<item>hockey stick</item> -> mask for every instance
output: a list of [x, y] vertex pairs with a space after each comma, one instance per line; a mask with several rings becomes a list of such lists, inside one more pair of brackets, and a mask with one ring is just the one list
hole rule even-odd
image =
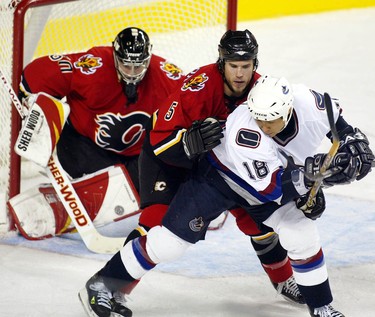
[[[94, 253], [113, 254], [121, 249], [127, 237], [109, 237], [101, 235], [94, 226], [86, 210], [78, 196], [66, 173], [60, 164], [56, 155], [57, 154], [52, 154], [46, 169], [48, 175], [55, 190], [82, 239], [88, 249]], [[13, 103], [23, 120], [26, 116], [23, 112], [22, 105], [12, 87], [6, 78], [4, 73], [0, 67], [0, 77], [10, 96]]]
[[306, 204], [308, 208], [313, 207], [314, 203], [314, 199], [321, 185], [324, 178], [328, 176], [325, 173], [330, 165], [339, 148], [340, 142], [334, 119], [332, 104], [331, 99], [328, 93], [324, 93], [324, 102], [331, 131], [332, 137], [332, 144], [330, 149], [326, 155], [325, 159], [321, 167], [313, 185], [310, 191]]

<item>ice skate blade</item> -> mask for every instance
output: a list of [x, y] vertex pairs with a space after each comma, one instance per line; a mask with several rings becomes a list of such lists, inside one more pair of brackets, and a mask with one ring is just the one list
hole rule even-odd
[[93, 317], [98, 317], [98, 316], [91, 308], [89, 304], [88, 296], [86, 288], [83, 288], [83, 289], [79, 291], [78, 296], [80, 301], [82, 305], [84, 310], [88, 316]]

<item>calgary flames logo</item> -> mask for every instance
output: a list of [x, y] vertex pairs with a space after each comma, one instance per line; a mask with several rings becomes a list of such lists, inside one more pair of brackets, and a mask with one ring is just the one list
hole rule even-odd
[[101, 114], [97, 116], [96, 120], [95, 120], [98, 126], [96, 132], [96, 143], [101, 147], [107, 150], [111, 150], [115, 152], [120, 153], [129, 148], [138, 144], [141, 145], [143, 134], [144, 136], [145, 127], [150, 117], [147, 113], [140, 111], [136, 111], [126, 115], [110, 113]]
[[207, 75], [204, 73], [202, 73], [185, 81], [181, 89], [183, 91], [185, 91], [189, 89], [191, 91], [198, 91], [204, 88], [205, 84], [204, 83], [209, 79]]
[[174, 80], [177, 80], [181, 78], [182, 76], [182, 70], [172, 63], [164, 62], [159, 63], [161, 64], [160, 68], [166, 73], [168, 78], [170, 78]]
[[91, 54], [88, 54], [81, 56], [74, 64], [75, 67], [80, 69], [83, 74], [91, 74], [96, 72], [96, 69], [102, 66], [102, 59], [99, 57], [95, 57]]

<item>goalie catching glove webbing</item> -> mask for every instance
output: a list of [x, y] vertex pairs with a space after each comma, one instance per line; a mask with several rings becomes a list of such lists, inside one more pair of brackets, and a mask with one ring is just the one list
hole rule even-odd
[[183, 144], [186, 155], [191, 160], [196, 158], [202, 154], [207, 152], [211, 150], [215, 147], [220, 144], [220, 139], [223, 138], [223, 134], [221, 126], [218, 120], [209, 117], [204, 120], [198, 121], [194, 121], [190, 129], [184, 133], [183, 140]]

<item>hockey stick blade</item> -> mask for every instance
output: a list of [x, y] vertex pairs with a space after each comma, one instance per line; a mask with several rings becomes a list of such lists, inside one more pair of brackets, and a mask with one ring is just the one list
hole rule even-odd
[[[121, 249], [127, 237], [107, 237], [100, 234], [93, 224], [86, 210], [74, 189], [66, 173], [61, 166], [55, 154], [53, 154], [46, 169], [47, 174], [51, 181], [56, 192], [64, 206], [66, 211], [73, 222], [84, 243], [89, 250], [95, 253], [114, 254]], [[12, 102], [22, 119], [26, 118], [23, 112], [22, 105], [11, 85], [0, 67], [0, 77], [10, 97]]]
[[313, 207], [314, 203], [314, 199], [321, 185], [324, 178], [327, 177], [325, 174], [339, 148], [340, 142], [334, 119], [333, 110], [332, 105], [331, 98], [328, 93], [324, 93], [324, 103], [326, 110], [330, 128], [332, 136], [332, 144], [328, 152], [322, 165], [315, 181], [310, 191], [310, 193], [306, 203], [307, 207], [309, 208]]

